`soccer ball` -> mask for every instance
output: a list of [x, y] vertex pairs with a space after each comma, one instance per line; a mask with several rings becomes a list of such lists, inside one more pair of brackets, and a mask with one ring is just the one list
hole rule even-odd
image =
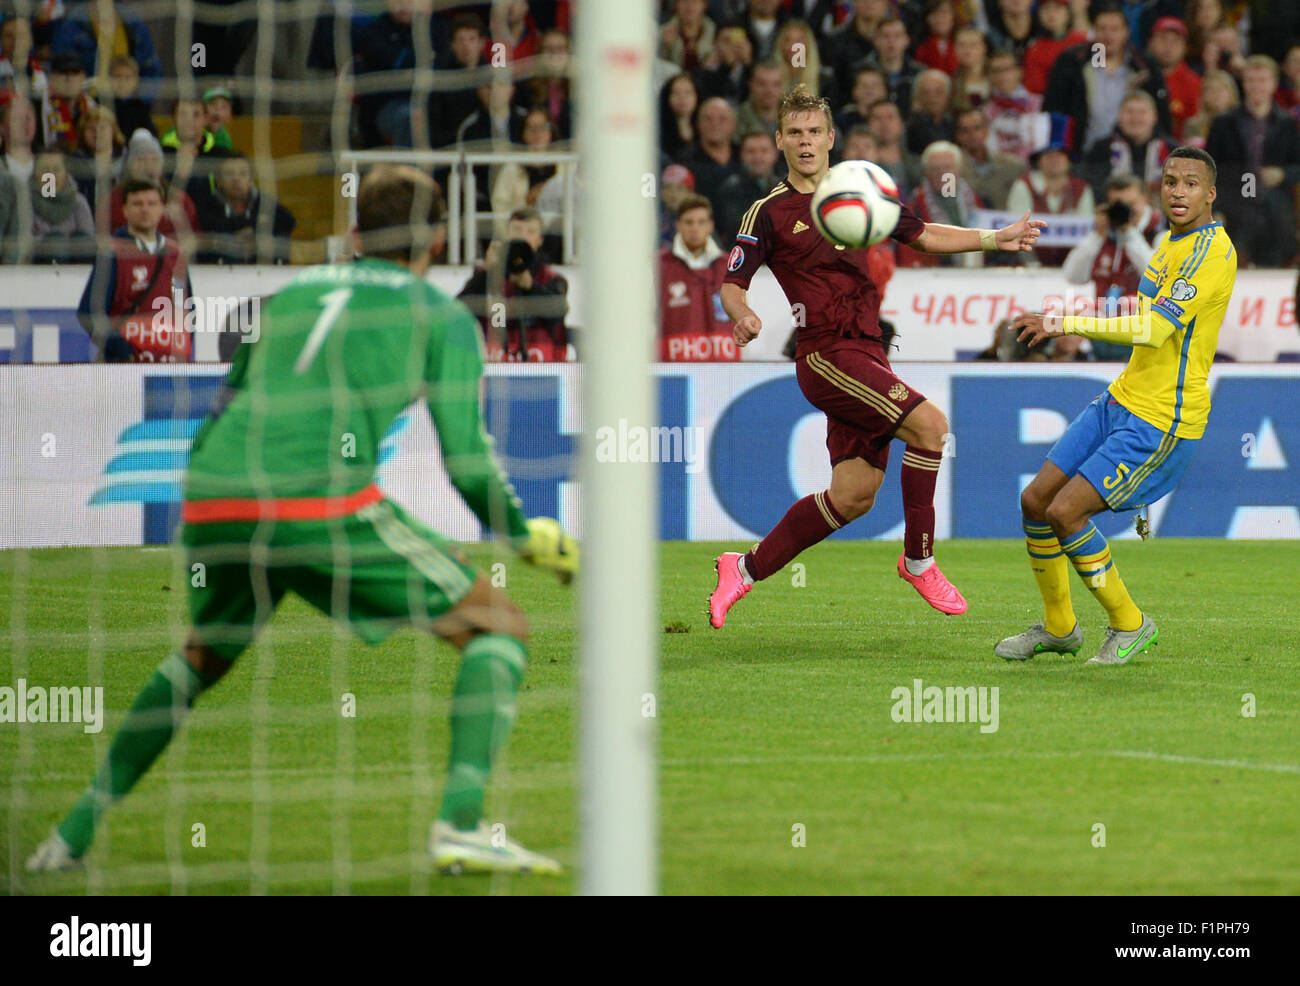
[[867, 247], [883, 241], [894, 231], [900, 216], [900, 203], [896, 185], [888, 173], [878, 166], [865, 160], [849, 160], [832, 167], [817, 185], [811, 201], [811, 212], [814, 225], [822, 236], [835, 245], [853, 249]]

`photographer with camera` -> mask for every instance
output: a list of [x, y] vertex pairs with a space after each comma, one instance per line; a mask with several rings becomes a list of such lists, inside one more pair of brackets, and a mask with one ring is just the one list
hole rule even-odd
[[[1143, 193], [1143, 180], [1135, 174], [1113, 176], [1105, 183], [1105, 202], [1096, 208], [1094, 230], [1068, 253], [1063, 265], [1064, 278], [1071, 284], [1093, 284], [1097, 307], [1114, 304], [1126, 297], [1136, 310], [1136, 296], [1142, 274], [1154, 252], [1152, 242], [1160, 223], [1160, 214], [1150, 208]], [[1132, 352], [1132, 346], [1091, 340], [1094, 359], [1127, 361]], [[1052, 359], [1072, 360], [1083, 339], [1075, 335], [1058, 338]], [[1094, 313], [1100, 317], [1108, 313], [1099, 310]]]
[[544, 236], [542, 219], [536, 210], [526, 207], [512, 213], [508, 222], [506, 242], [495, 240], [488, 245], [483, 262], [478, 265], [458, 297], [478, 319], [483, 332], [488, 359], [492, 361], [559, 362], [568, 360], [568, 343], [565, 319], [568, 309], [566, 279], [547, 264], [541, 251]]

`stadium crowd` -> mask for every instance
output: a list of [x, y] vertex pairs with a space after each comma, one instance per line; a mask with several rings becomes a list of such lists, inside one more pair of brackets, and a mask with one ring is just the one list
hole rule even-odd
[[[702, 215], [728, 246], [746, 209], [785, 175], [773, 138], [780, 95], [800, 81], [831, 103], [837, 135], [831, 161], [868, 158], [890, 172], [905, 202], [925, 221], [971, 226], [977, 210], [1093, 218], [1091, 234], [1071, 248], [1057, 244], [1024, 254], [925, 255], [888, 241], [874, 266], [885, 280], [896, 266], [1013, 264], [1063, 266], [1070, 283], [1093, 283], [1099, 297], [1133, 296], [1156, 237], [1166, 228], [1157, 191], [1165, 157], [1182, 142], [1205, 148], [1219, 166], [1217, 208], [1240, 254], [1242, 267], [1292, 267], [1298, 259], [1296, 192], [1300, 183], [1300, 5], [1255, 0], [828, 0], [664, 0], [660, 55], [673, 69], [660, 94], [662, 170], [660, 296], [665, 351], [711, 353], [710, 359], [739, 357], [708, 341], [727, 327], [700, 320], [693, 342], [683, 342], [679, 318], [670, 309], [709, 311], [703, 302], [720, 287], [727, 260], [684, 235]], [[1000, 345], [996, 334], [987, 359], [1028, 358], [1015, 346]], [[1056, 346], [1049, 358], [1079, 359], [1078, 347]], [[682, 274], [707, 263], [711, 278]]]
[[[773, 137], [778, 101], [797, 82], [828, 98], [838, 133], [832, 159], [870, 158], [891, 174], [908, 204], [925, 220], [969, 225], [977, 209], [1095, 217], [1094, 235], [1073, 249], [1056, 245], [1005, 262], [1079, 269], [1084, 259], [1126, 267], [1125, 291], [1138, 237], [1149, 245], [1164, 227], [1155, 192], [1164, 159], [1179, 142], [1202, 146], [1219, 162], [1218, 207], [1246, 267], [1287, 267], [1298, 257], [1296, 195], [1300, 180], [1300, 5], [1262, 0], [661, 0], [658, 55], [661, 272], [690, 271], [661, 287], [664, 319], [690, 310], [722, 332], [713, 302], [728, 248], [747, 208], [785, 175]], [[176, 37], [155, 38], [128, 2], [43, 0], [24, 5], [32, 20], [0, 6], [0, 261], [89, 261], [125, 223], [121, 191], [129, 180], [156, 181], [165, 205], [159, 228], [197, 262], [287, 262], [296, 219], [256, 180], [272, 162], [233, 142], [228, 126], [239, 103], [226, 82], [256, 40], [256, 22], [196, 13], [192, 35], [212, 52], [190, 92], [164, 76], [159, 52], [175, 48]], [[575, 0], [505, 0], [467, 4], [433, 0], [374, 0], [343, 21], [327, 11], [316, 16], [304, 63], [347, 80], [354, 95], [348, 135], [353, 148], [455, 148], [516, 152], [513, 162], [476, 168], [479, 213], [492, 217], [480, 240], [495, 264], [530, 257], [528, 283], [561, 253], [560, 222], [569, 164], [530, 162], [530, 153], [571, 150], [575, 131], [571, 47]], [[928, 256], [888, 243], [879, 268], [992, 262], [994, 255]], [[558, 326], [546, 346], [497, 338], [501, 352], [562, 354], [570, 350], [549, 298], [540, 321]], [[1132, 175], [1142, 206], [1117, 223], [1112, 193]], [[541, 223], [541, 245], [511, 251], [510, 224], [522, 214], [530, 231]], [[729, 358], [727, 347], [682, 344], [676, 350]], [[446, 168], [433, 173], [446, 189]]]
[[[1109, 177], [1137, 174], [1153, 206], [1163, 160], [1179, 142], [1206, 148], [1221, 165], [1220, 206], [1246, 265], [1285, 267], [1296, 260], [1295, 195], [1300, 173], [1300, 5], [1226, 0], [792, 0], [665, 0], [660, 55], [678, 70], [661, 89], [661, 152], [692, 192], [711, 200], [725, 242], [742, 202], [779, 180], [782, 167], [756, 145], [775, 130], [777, 104], [784, 89], [800, 81], [834, 106], [837, 137], [833, 160], [868, 157], [891, 173], [904, 197], [925, 219], [960, 223], [972, 208], [1092, 214]], [[1254, 193], [1241, 191], [1246, 173], [1259, 178]], [[665, 239], [671, 236], [674, 216], [661, 223]], [[908, 253], [902, 264], [934, 262]], [[949, 173], [958, 177], [951, 190], [940, 188]]]
[[[203, 76], [192, 97], [160, 98], [163, 70], [151, 32], [128, 4], [104, 0], [67, 4], [59, 2], [30, 3], [33, 19], [16, 14], [11, 3], [0, 14], [0, 218], [4, 262], [86, 262], [102, 251], [102, 240], [127, 227], [122, 190], [133, 180], [148, 179], [158, 184], [166, 208], [158, 228], [175, 246], [202, 263], [287, 262], [294, 215], [257, 187], [251, 149], [234, 148], [226, 125], [231, 119], [235, 97], [215, 76]], [[168, 114], [172, 125], [160, 133], [153, 112]]]

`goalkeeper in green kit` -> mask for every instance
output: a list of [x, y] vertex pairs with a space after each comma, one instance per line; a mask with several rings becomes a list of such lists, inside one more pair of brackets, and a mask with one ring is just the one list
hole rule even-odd
[[516, 695], [527, 662], [525, 618], [508, 597], [472, 568], [462, 550], [402, 511], [373, 485], [381, 438], [400, 412], [422, 395], [428, 403], [450, 480], [483, 524], [506, 538], [522, 557], [569, 580], [578, 568], [578, 548], [553, 519], [526, 520], [483, 431], [479, 403], [482, 370], [480, 329], [470, 312], [421, 279], [442, 236], [432, 180], [414, 168], [381, 166], [368, 173], [358, 189], [358, 245], [362, 258], [353, 263], [308, 268], [264, 305], [258, 342], [241, 346], [216, 407], [194, 441], [185, 488], [182, 540], [188, 569], [203, 565], [205, 586], [188, 590], [193, 627], [183, 654], [166, 657], [138, 695], [90, 787], [27, 862], [32, 871], [70, 868], [87, 852], [102, 812], [128, 792], [165, 748], [193, 702], [229, 670], [290, 589], [373, 644], [406, 625], [434, 632], [462, 652], [451, 707], [451, 753], [441, 809], [430, 833], [430, 852], [442, 872], [558, 872], [558, 864], [494, 833], [481, 816], [491, 764], [513, 720]]

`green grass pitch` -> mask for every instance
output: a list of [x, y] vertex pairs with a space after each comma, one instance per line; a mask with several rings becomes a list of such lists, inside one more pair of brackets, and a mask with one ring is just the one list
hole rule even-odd
[[[940, 563], [971, 602], [968, 615], [948, 619], [927, 608], [893, 571], [898, 545], [872, 542], [821, 544], [739, 603], [724, 631], [711, 631], [703, 612], [718, 545], [667, 543], [661, 549], [661, 671], [657, 693], [662, 890], [669, 893], [1294, 894], [1300, 891], [1300, 685], [1294, 603], [1300, 544], [1157, 540], [1115, 545], [1116, 562], [1136, 600], [1160, 624], [1161, 644], [1125, 668], [1084, 667], [1101, 638], [1104, 614], [1076, 580], [1072, 592], [1086, 632], [1084, 652], [1011, 665], [993, 657], [992, 643], [1040, 616], [1020, 541], [942, 543]], [[444, 712], [456, 669], [452, 650], [407, 631], [372, 649], [352, 640], [295, 597], [282, 606], [269, 637], [199, 704], [180, 740], [116, 809], [83, 874], [28, 877], [21, 861], [77, 795], [139, 686], [184, 630], [183, 586], [169, 551], [124, 549], [0, 552], [0, 685], [105, 685], [105, 731], [87, 736], [79, 725], [0, 725], [0, 887], [11, 893], [569, 893], [573, 871], [561, 878], [443, 878], [430, 872], [422, 847], [442, 783], [448, 733]], [[526, 846], [576, 861], [575, 596], [541, 573], [510, 562], [507, 588], [533, 620], [532, 662], [511, 741], [491, 789], [488, 812]], [[976, 723], [895, 723], [890, 692], [918, 678], [928, 685], [999, 688], [999, 729], [983, 734]], [[343, 693], [355, 695], [356, 717], [341, 715]], [[484, 569], [498, 557], [478, 547]]]

